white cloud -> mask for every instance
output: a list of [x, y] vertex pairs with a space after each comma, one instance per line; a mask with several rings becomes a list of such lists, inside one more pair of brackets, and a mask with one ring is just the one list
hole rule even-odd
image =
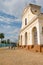
[[23, 9], [24, 8], [26, 4], [31, 3], [36, 1], [34, 0], [1, 0], [0, 3], [0, 9], [4, 11], [5, 12], [15, 15], [19, 17], [20, 17], [21, 14]]
[[5, 35], [5, 39], [9, 39], [13, 41], [17, 40], [18, 38], [19, 33], [20, 29], [20, 28], [13, 26], [9, 25], [5, 25], [1, 24], [0, 31], [1, 33], [2, 31]]
[[20, 17], [23, 9], [27, 4], [31, 3], [35, 3], [40, 5], [43, 6], [43, 0], [0, 0], [0, 10], [4, 10], [3, 11], [8, 13], [11, 14], [15, 15], [19, 17]]
[[6, 18], [2, 16], [0, 16], [0, 21], [2, 21], [8, 25], [0, 24], [0, 32], [1, 32], [5, 33], [5, 37], [6, 39], [10, 39], [14, 41], [18, 39], [18, 36], [20, 28], [19, 28], [15, 26], [11, 26], [10, 23], [12, 23], [16, 21], [17, 23], [22, 20], [21, 19], [22, 12], [25, 6], [30, 3], [34, 3], [42, 6], [43, 8], [43, 0], [0, 0], [0, 11], [4, 11], [3, 12], [16, 16], [15, 15], [19, 18], [18, 19], [14, 19]]
[[[8, 18], [6, 22], [5, 20], [4, 17], [2, 21], [5, 21], [3, 22], [7, 23], [7, 25], [1, 24], [0, 25], [0, 32], [3, 32], [5, 35], [5, 39], [11, 39], [9, 40], [14, 41], [18, 39], [18, 36], [20, 28], [19, 28], [15, 26], [11, 26], [10, 23], [13, 21], [8, 21]], [[16, 22], [20, 20], [15, 20]]]
[[[17, 40], [19, 35], [19, 27], [18, 29], [16, 28], [13, 29], [15, 30], [9, 31], [6, 32], [7, 36], [5, 36], [5, 39], [9, 39], [13, 41]], [[10, 36], [9, 37], [9, 35], [10, 35]]]
[[7, 18], [0, 16], [0, 21], [4, 22], [8, 24], [10, 24], [12, 22], [16, 22], [17, 23], [21, 22], [21, 19], [16, 18], [18, 19], [14, 18], [16, 19]]
[[43, 0], [36, 0], [36, 4], [37, 4], [43, 7]]

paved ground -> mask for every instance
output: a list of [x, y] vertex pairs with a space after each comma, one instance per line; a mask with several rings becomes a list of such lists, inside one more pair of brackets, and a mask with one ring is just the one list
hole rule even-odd
[[23, 49], [14, 49], [16, 50], [12, 49], [14, 50], [9, 49], [5, 49], [1, 48], [0, 51], [0, 65], [43, 65], [43, 53], [35, 52], [31, 52], [27, 50]]

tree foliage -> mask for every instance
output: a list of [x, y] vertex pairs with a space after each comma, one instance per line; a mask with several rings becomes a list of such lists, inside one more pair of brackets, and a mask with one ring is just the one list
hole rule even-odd
[[4, 37], [4, 34], [2, 33], [0, 33], [0, 36], [1, 42]]

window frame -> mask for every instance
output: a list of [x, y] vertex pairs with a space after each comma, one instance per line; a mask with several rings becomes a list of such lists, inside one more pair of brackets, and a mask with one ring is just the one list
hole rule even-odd
[[25, 18], [25, 25], [27, 25], [27, 18]]

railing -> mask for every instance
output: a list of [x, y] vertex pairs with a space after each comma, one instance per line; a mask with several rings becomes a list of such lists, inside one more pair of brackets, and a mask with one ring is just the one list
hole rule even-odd
[[15, 46], [16, 48], [17, 44], [10, 44], [0, 43], [0, 47], [4, 47]]

